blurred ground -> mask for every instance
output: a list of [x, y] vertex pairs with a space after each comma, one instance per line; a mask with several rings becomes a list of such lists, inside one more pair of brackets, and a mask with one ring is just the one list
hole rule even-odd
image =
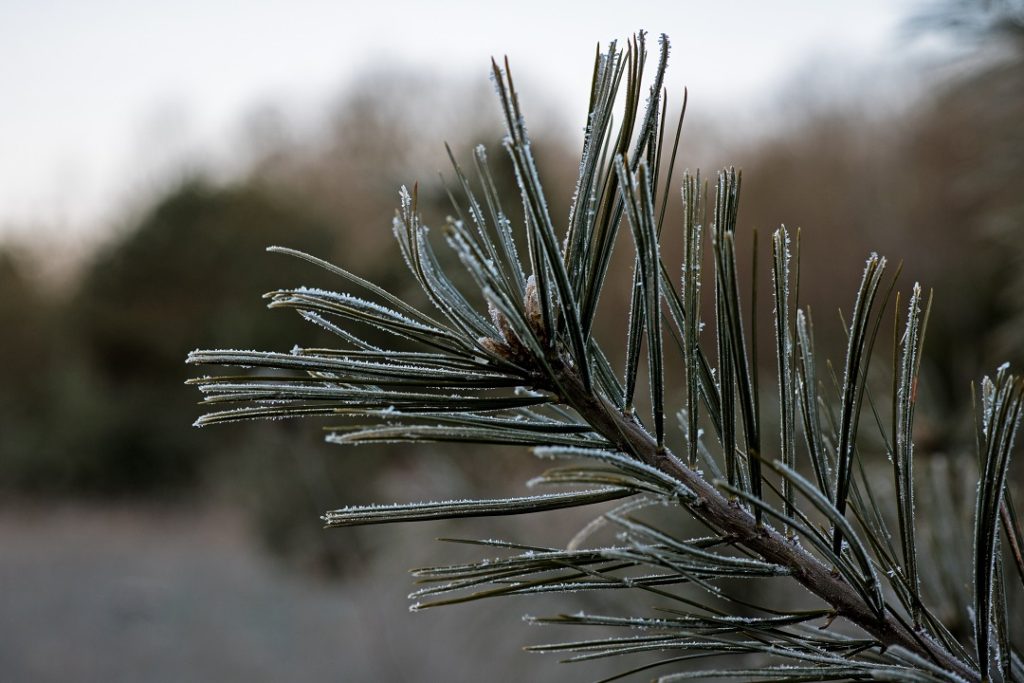
[[406, 596], [413, 583], [404, 568], [438, 559], [443, 548], [415, 541], [413, 533], [393, 527], [381, 532], [397, 540], [394, 551], [380, 555], [369, 570], [344, 582], [326, 581], [282, 569], [258, 547], [236, 510], [203, 506], [84, 505], [60, 504], [44, 506], [5, 506], [0, 512], [0, 666], [5, 681], [31, 682], [208, 681], [558, 681], [570, 672], [577, 681], [595, 677], [601, 666], [556, 667], [554, 657], [521, 652], [521, 646], [555, 636], [555, 632], [526, 626], [519, 618], [531, 607], [529, 600], [508, 600], [410, 613]]

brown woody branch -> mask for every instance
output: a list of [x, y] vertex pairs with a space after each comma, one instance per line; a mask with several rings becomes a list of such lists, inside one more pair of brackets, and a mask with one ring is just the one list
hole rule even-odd
[[786, 567], [800, 584], [830, 605], [836, 613], [857, 625], [877, 640], [884, 647], [899, 646], [969, 681], [981, 681], [980, 674], [971, 663], [962, 661], [923, 631], [913, 631], [890, 614], [878, 615], [854, 589], [850, 584], [815, 557], [770, 526], [757, 522], [750, 512], [731, 501], [714, 486], [665, 448], [659, 448], [655, 440], [633, 416], [624, 414], [606, 398], [587, 388], [571, 366], [560, 361], [552, 366], [555, 371], [554, 386], [544, 388], [559, 396], [560, 401], [570, 406], [599, 433], [624, 452], [680, 481], [696, 494], [696, 502], [688, 505], [690, 512], [705, 523], [767, 561]]

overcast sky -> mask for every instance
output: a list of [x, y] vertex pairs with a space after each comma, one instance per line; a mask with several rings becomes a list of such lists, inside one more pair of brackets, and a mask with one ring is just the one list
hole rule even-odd
[[814, 60], [865, 68], [902, 59], [899, 26], [918, 3], [913, 0], [860, 0], [856, 2], [759, 0], [604, 3], [600, 0], [488, 2], [387, 0], [374, 2], [183, 0], [172, 2], [120, 2], [113, 0], [0, 0], [0, 233], [17, 228], [80, 231], [99, 225], [143, 186], [139, 179], [157, 175], [198, 149], [225, 155], [244, 115], [258, 105], [276, 103], [295, 116], [315, 117], [360, 71], [377, 64], [412, 65], [443, 76], [486, 79], [490, 55], [509, 54], [524, 92], [528, 84], [576, 117], [583, 113], [595, 42], [624, 37], [636, 29], [669, 33], [673, 42], [671, 84], [687, 87], [700, 108], [734, 107], [762, 100]]

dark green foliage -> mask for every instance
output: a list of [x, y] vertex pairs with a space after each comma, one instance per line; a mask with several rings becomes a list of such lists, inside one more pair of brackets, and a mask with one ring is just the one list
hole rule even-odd
[[[517, 245], [482, 152], [477, 151], [476, 178], [456, 169], [461, 204], [443, 232], [469, 279], [458, 280], [437, 254], [419, 210], [417, 192], [403, 191], [393, 228], [406, 264], [434, 308], [429, 313], [341, 268], [289, 250], [339, 276], [354, 292], [302, 288], [273, 291], [270, 307], [289, 308], [335, 335], [338, 348], [296, 347], [290, 354], [256, 351], [195, 351], [188, 362], [257, 369], [193, 380], [210, 410], [197, 425], [261, 418], [332, 416], [338, 425], [327, 439], [341, 444], [450, 441], [525, 445], [555, 463], [530, 485], [568, 487], [568, 491], [524, 497], [348, 507], [325, 514], [328, 526], [531, 512], [621, 499], [561, 549], [490, 540], [477, 542], [504, 554], [475, 562], [417, 570], [416, 608], [499, 596], [572, 591], [635, 590], [641, 615], [563, 615], [534, 622], [619, 627], [636, 633], [536, 648], [569, 653], [570, 660], [640, 653], [659, 653], [629, 672], [679, 665], [661, 679], [983, 681], [1024, 679], [1009, 605], [1021, 589], [1008, 570], [1021, 538], [1005, 481], [1024, 398], [1024, 383], [1004, 368], [981, 386], [974, 574], [951, 579], [974, 586], [972, 604], [955, 604], [956, 613], [976, 618], [971, 635], [950, 627], [932, 608], [938, 597], [924, 593], [919, 552], [943, 532], [939, 520], [920, 520], [914, 515], [913, 421], [925, 324], [920, 288], [914, 285], [904, 325], [895, 331], [892, 410], [880, 411], [870, 389], [873, 352], [896, 281], [887, 282], [886, 259], [870, 255], [851, 310], [842, 378], [826, 372], [815, 353], [809, 310], [801, 309], [784, 227], [772, 234], [772, 300], [778, 386], [768, 393], [780, 403], [778, 439], [770, 438], [756, 378], [756, 321], [741, 303], [738, 257], [740, 174], [731, 168], [719, 174], [710, 212], [699, 176], [683, 177], [683, 225], [662, 224], [671, 178], [660, 165], [664, 145], [666, 38], [643, 114], [640, 105], [646, 49], [642, 34], [621, 51], [614, 43], [596, 58], [587, 131], [573, 203], [563, 230], [548, 208], [508, 64], [492, 70], [508, 132], [505, 143], [519, 186], [526, 243]], [[614, 358], [593, 335], [602, 293], [616, 274], [610, 265], [623, 228], [631, 230], [633, 271], [621, 283], [633, 287], [623, 359]], [[702, 252], [710, 239], [716, 339], [701, 343]], [[663, 226], [684, 235], [683, 278], [677, 287], [660, 249]], [[872, 451], [892, 457], [893, 482], [879, 485]], [[681, 375], [669, 372], [666, 332], [675, 339]], [[613, 131], [611, 111], [624, 83], [624, 113]], [[865, 437], [864, 408], [870, 410], [879, 438]], [[371, 343], [363, 335], [376, 328], [395, 338]], [[649, 414], [637, 394], [645, 382], [650, 391]], [[680, 430], [673, 429], [669, 405], [677, 405]], [[951, 509], [948, 518], [962, 524], [962, 509]], [[783, 584], [800, 595], [776, 596]]]
[[[221, 187], [192, 180], [169, 193], [97, 254], [80, 282], [62, 298], [44, 296], [13, 255], [0, 257], [0, 317], [5, 355], [18, 361], [9, 363], [0, 393], [0, 485], [3, 495], [45, 496], [179, 498], [216, 492], [242, 505], [260, 536], [300, 564], [330, 571], [354, 560], [350, 546], [360, 540], [304, 536], [295, 524], [340, 496], [370, 498], [365, 484], [355, 482], [384, 468], [380, 460], [324, 459], [319, 438], [301, 438], [282, 424], [202, 436], [186, 426], [194, 417], [194, 396], [187, 387], [168, 390], [168, 380], [185, 377], [180, 358], [197, 344], [222, 345], [231, 342], [240, 329], [257, 345], [288, 351], [296, 335], [309, 330], [297, 320], [292, 327], [267, 318], [259, 301], [245, 295], [272, 288], [281, 277], [304, 278], [310, 273], [301, 261], [281, 261], [265, 254], [266, 243], [286, 240], [304, 249], [330, 254], [338, 246], [335, 231], [253, 186]], [[314, 475], [297, 466], [289, 453], [301, 453], [305, 469], [322, 469]], [[233, 257], [241, 253], [256, 259], [256, 268]]]
[[[216, 189], [201, 182], [191, 182], [172, 194], [141, 219], [139, 226], [101, 252], [70, 302], [64, 321], [77, 344], [62, 358], [81, 377], [82, 393], [62, 396], [69, 404], [58, 406], [56, 419], [67, 425], [46, 450], [59, 458], [65, 487], [79, 491], [123, 493], [191, 486], [212, 457], [234, 437], [227, 434], [211, 442], [174, 426], [193, 411], [190, 393], [161, 389], [167, 378], [180, 373], [180, 357], [198, 343], [224, 345], [241, 329], [248, 338], [265, 347], [288, 349], [296, 329], [269, 323], [256, 302], [244, 303], [244, 292], [268, 290], [279, 276], [300, 271], [297, 263], [287, 269], [242, 267], [229, 253], [249, 253], [269, 266], [272, 261], [261, 253], [267, 241], [287, 238], [311, 250], [328, 251], [332, 246], [328, 229], [250, 189]], [[95, 417], [84, 420], [80, 411], [86, 411]]]
[[53, 334], [58, 319], [56, 306], [43, 295], [32, 281], [17, 252], [12, 249], [0, 249], [0, 338], [0, 347], [7, 358], [18, 360], [6, 364], [3, 381], [0, 385], [0, 433], [2, 437], [0, 453], [0, 488], [34, 486], [39, 478], [31, 455], [38, 449], [42, 435], [37, 427], [39, 416], [47, 405], [49, 384], [53, 381], [50, 364], [56, 342]]

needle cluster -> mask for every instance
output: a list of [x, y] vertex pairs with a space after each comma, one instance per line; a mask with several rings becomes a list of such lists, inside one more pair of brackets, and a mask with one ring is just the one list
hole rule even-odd
[[[642, 33], [621, 48], [615, 43], [596, 55], [586, 134], [570, 213], [558, 218], [550, 213], [508, 63], [491, 65], [507, 133], [504, 144], [518, 183], [524, 225], [512, 225], [483, 148], [475, 150], [469, 174], [454, 161], [455, 211], [440, 231], [469, 278], [447, 272], [417, 208], [417, 192], [403, 190], [393, 229], [404, 261], [432, 306], [424, 311], [348, 271], [301, 252], [272, 248], [329, 270], [345, 285], [344, 291], [284, 289], [268, 294], [270, 308], [288, 308], [339, 337], [339, 347], [282, 352], [195, 350], [188, 363], [258, 369], [238, 375], [194, 378], [208, 411], [198, 426], [243, 419], [329, 416], [343, 422], [327, 438], [338, 444], [394, 442], [463, 442], [528, 446], [553, 465], [530, 484], [555, 490], [524, 497], [347, 507], [325, 513], [327, 527], [535, 512], [615, 501], [595, 525], [618, 529], [615, 543], [597, 542], [589, 527], [565, 547], [542, 547], [495, 540], [477, 541], [489, 554], [476, 562], [416, 570], [415, 609], [500, 596], [577, 591], [632, 590], [656, 611], [633, 615], [566, 614], [533, 622], [621, 628], [625, 635], [536, 647], [578, 660], [646, 652], [657, 656], [621, 675], [659, 668], [662, 680], [815, 681], [822, 680], [1021, 681], [1024, 670], [1006, 604], [1024, 579], [1021, 530], [1006, 479], [1024, 399], [1024, 383], [1005, 367], [981, 383], [978, 422], [978, 488], [974, 509], [972, 575], [949, 578], [946, 564], [926, 554], [943, 524], [916, 516], [913, 422], [930, 299], [916, 283], [904, 307], [885, 257], [870, 255], [853, 302], [841, 372], [818, 360], [809, 310], [799, 307], [798, 237], [783, 227], [772, 234], [770, 268], [776, 380], [770, 391], [757, 387], [756, 342], [737, 276], [737, 220], [742, 176], [732, 168], [718, 173], [711, 195], [699, 173], [681, 178], [682, 224], [666, 224], [666, 206], [679, 198], [671, 181], [686, 97], [673, 134], [666, 133], [668, 40], [661, 37], [651, 86], [642, 85], [648, 53]], [[631, 288], [624, 358], [615, 362], [594, 334], [601, 293], [611, 286]], [[878, 406], [868, 387], [869, 368], [887, 308], [896, 309], [890, 410]], [[943, 581], [972, 587], [960, 609], [971, 629], [956, 629], [934, 606]], [[814, 607], [781, 608], [757, 597], [782, 580], [810, 594]], [[882, 449], [891, 461], [891, 487], [871, 483], [866, 451]], [[666, 264], [660, 248], [663, 228], [682, 233], [683, 264]], [[633, 271], [613, 285], [612, 251], [624, 241], [632, 245]], [[403, 340], [393, 348], [380, 348], [359, 336], [369, 326]], [[665, 523], [665, 509], [675, 510], [702, 525]], [[864, 444], [862, 416], [870, 415], [879, 437]], [[760, 402], [773, 395], [779, 416], [767, 420]], [[714, 320], [701, 319], [705, 298], [713, 306]]]

